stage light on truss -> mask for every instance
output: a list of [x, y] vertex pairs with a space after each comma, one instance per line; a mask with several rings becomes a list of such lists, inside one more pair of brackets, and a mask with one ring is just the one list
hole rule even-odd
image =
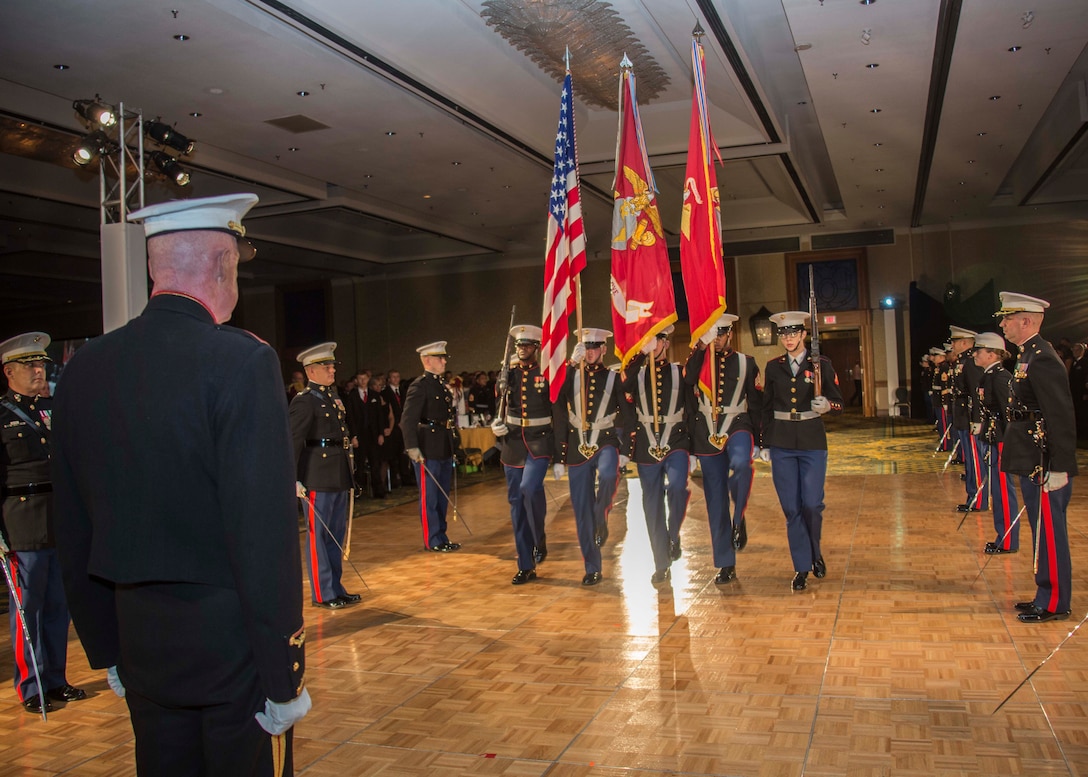
[[143, 124], [145, 134], [157, 143], [173, 149], [184, 155], [191, 153], [194, 147], [195, 143], [168, 125], [158, 121], [148, 121]]
[[111, 127], [117, 124], [117, 112], [115, 108], [103, 102], [97, 98], [91, 100], [77, 100], [73, 102], [73, 107], [76, 111], [88, 124], [106, 128]]
[[95, 130], [85, 136], [72, 156], [72, 160], [79, 166], [87, 166], [96, 160], [110, 145], [111, 141], [102, 130]]
[[187, 186], [190, 182], [190, 175], [174, 158], [162, 151], [156, 151], [151, 154], [150, 157], [160, 172], [179, 186]]

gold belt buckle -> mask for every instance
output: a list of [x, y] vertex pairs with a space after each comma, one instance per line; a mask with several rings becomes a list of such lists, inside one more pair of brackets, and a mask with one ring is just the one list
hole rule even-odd
[[583, 443], [578, 446], [578, 449], [581, 455], [588, 460], [599, 450], [599, 446]]
[[711, 434], [708, 439], [713, 446], [719, 450], [722, 450], [728, 438], [728, 434], [723, 435]]
[[649, 454], [658, 461], [662, 461], [670, 450], [670, 446], [666, 444], [659, 446], [649, 446]]

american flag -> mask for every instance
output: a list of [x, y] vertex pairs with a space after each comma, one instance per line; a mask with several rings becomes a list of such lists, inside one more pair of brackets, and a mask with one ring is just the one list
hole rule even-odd
[[566, 376], [567, 337], [569, 332], [568, 320], [576, 305], [575, 278], [584, 269], [586, 261], [585, 240], [580, 200], [572, 95], [572, 78], [568, 71], [563, 84], [560, 114], [555, 144], [555, 160], [549, 206], [544, 283], [543, 328], [541, 363], [544, 375], [549, 380], [551, 400], [556, 401]]

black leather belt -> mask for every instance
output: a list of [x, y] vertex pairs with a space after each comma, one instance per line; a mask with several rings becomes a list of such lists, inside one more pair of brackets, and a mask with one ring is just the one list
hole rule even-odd
[[1043, 416], [1040, 412], [1028, 410], [1016, 409], [1009, 409], [1007, 412], [1007, 419], [1010, 421], [1026, 421], [1033, 422], [1039, 420], [1043, 420]]
[[343, 438], [331, 438], [311, 440], [306, 440], [306, 447], [331, 447], [348, 449], [350, 446], [350, 440], [347, 436]]
[[19, 496], [27, 496], [37, 494], [51, 493], [53, 489], [51, 482], [44, 482], [10, 486], [3, 486], [0, 490], [4, 497]]
[[420, 421], [419, 424], [428, 428], [447, 429], [455, 429], [455, 424], [453, 420], [449, 420], [445, 422], [427, 421]]

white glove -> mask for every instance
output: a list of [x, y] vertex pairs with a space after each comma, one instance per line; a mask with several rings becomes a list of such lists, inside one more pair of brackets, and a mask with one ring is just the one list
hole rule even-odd
[[753, 462], [761, 459], [762, 449], [758, 446], [754, 446], [751, 458]]
[[422, 454], [421, 449], [414, 447], [412, 448], [408, 448], [406, 452], [411, 461], [419, 463], [423, 462], [424, 458]]
[[981, 422], [974, 422], [970, 424], [970, 431], [971, 435], [977, 436], [981, 434]]
[[811, 410], [821, 415], [822, 415], [830, 411], [831, 407], [827, 398], [821, 395], [814, 398], [811, 403]]
[[264, 712], [256, 712], [255, 717], [261, 727], [270, 735], [277, 736], [284, 733], [302, 719], [313, 706], [307, 689], [303, 689], [302, 693], [290, 702], [278, 703], [266, 699]]
[[767, 448], [761, 448], [759, 452], [759, 459], [764, 462], [768, 464], [771, 460], [771, 451]]
[[693, 455], [689, 455], [689, 474], [694, 473], [697, 467], [698, 462], [698, 458]]
[[644, 344], [641, 349], [641, 353], [648, 355], [652, 355], [656, 347], [656, 338], [652, 338]]
[[578, 342], [574, 347], [570, 360], [572, 364], [580, 364], [585, 360], [586, 354], [586, 349], [583, 342]]
[[1057, 491], [1065, 487], [1069, 482], [1069, 478], [1068, 473], [1050, 471], [1043, 483], [1042, 488], [1044, 492], [1050, 492]]
[[296, 481], [296, 496], [299, 498], [305, 499], [307, 495], [307, 491], [303, 485], [300, 481]]
[[496, 436], [497, 437], [502, 437], [508, 435], [508, 428], [501, 419], [495, 419], [491, 424], [491, 429]]
[[712, 327], [700, 337], [700, 341], [706, 345], [710, 346], [716, 338], [716, 327]]
[[107, 681], [109, 686], [118, 697], [124, 698], [126, 694], [126, 690], [118, 674], [117, 665], [107, 668]]
[[561, 463], [556, 463], [553, 467], [554, 480], [558, 480], [562, 479], [565, 474], [566, 470], [565, 466]]
[[631, 459], [627, 455], [620, 454], [618, 458], [619, 462], [619, 467], [622, 468], [627, 466]]

